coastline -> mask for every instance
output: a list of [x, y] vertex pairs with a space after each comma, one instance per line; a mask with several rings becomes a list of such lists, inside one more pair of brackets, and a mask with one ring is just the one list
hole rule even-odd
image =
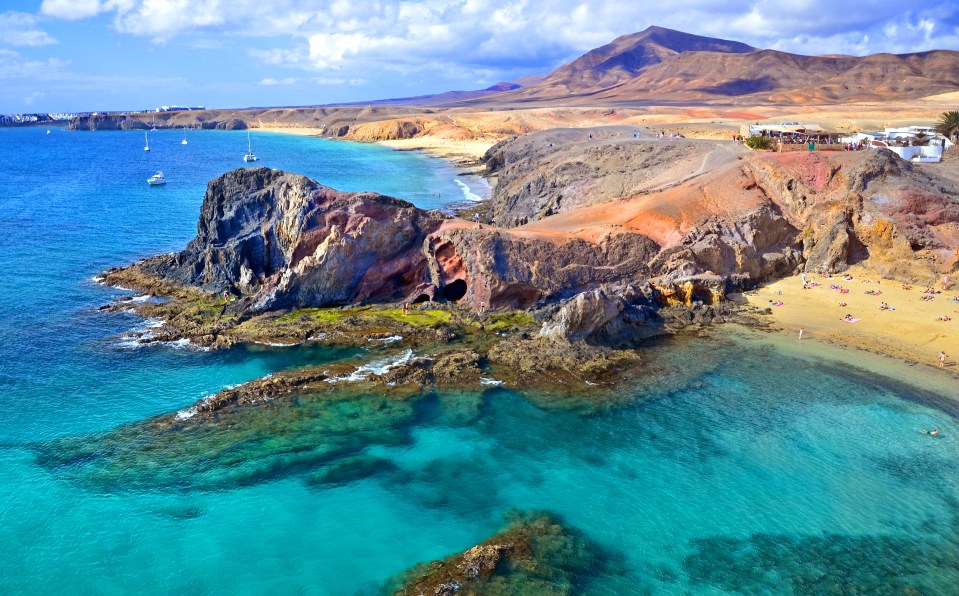
[[[900, 282], [883, 278], [867, 269], [857, 266], [848, 272], [853, 279], [847, 281], [842, 274], [830, 278], [807, 274], [807, 281], [818, 285], [804, 290], [800, 275], [783, 278], [743, 295], [750, 306], [770, 310], [769, 320], [781, 337], [799, 342], [799, 330], [803, 329], [803, 345], [831, 351], [840, 359], [851, 350], [878, 355], [912, 369], [912, 374], [923, 374], [940, 391], [951, 392], [959, 375], [959, 334], [955, 333], [954, 326], [959, 324], [959, 302], [950, 301], [959, 291], [953, 283], [950, 291], [935, 294], [932, 301], [921, 301], [924, 288], [918, 285], [906, 290]], [[948, 355], [945, 370], [938, 370], [937, 361], [940, 350]], [[842, 320], [847, 313], [859, 320], [853, 324]], [[880, 310], [881, 302], [887, 303], [893, 310]], [[952, 317], [953, 321], [938, 321], [939, 316]], [[837, 286], [849, 290], [846, 294], [829, 286]], [[769, 301], [784, 303], [780, 306], [773, 306]], [[938, 378], [948, 379], [948, 383], [939, 383]], [[864, 293], [879, 291], [879, 296]]]
[[[454, 139], [428, 135], [405, 139], [377, 140], [371, 142], [398, 150], [409, 151], [421, 151], [430, 155], [450, 160], [456, 167], [466, 167], [475, 169], [479, 161], [488, 149], [499, 141], [492, 139]], [[287, 127], [266, 126], [253, 129], [262, 132], [327, 138], [333, 140], [343, 140], [353, 142], [370, 142], [349, 138], [328, 137], [324, 134], [325, 128], [309, 127]]]

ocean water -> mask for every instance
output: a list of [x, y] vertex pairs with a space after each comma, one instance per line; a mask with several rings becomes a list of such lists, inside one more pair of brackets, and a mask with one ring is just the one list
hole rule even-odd
[[[175, 132], [156, 133], [149, 156], [142, 155], [142, 133], [43, 133], [42, 129], [0, 129], [0, 247], [7, 263], [0, 289], [0, 552], [1, 593], [372, 594], [414, 564], [463, 550], [500, 530], [510, 512], [547, 511], [583, 534], [593, 547], [578, 589], [594, 594], [676, 594], [955, 593], [959, 577], [959, 433], [947, 396], [915, 387], [900, 372], [888, 377], [819, 357], [812, 341], [799, 346], [766, 340], [761, 334], [726, 332], [659, 342], [644, 355], [649, 376], [625, 396], [607, 403], [562, 401], [493, 388], [481, 393], [426, 395], [398, 403], [378, 395], [298, 396], [238, 412], [227, 425], [163, 432], [147, 418], [182, 409], [211, 392], [281, 369], [357, 357], [357, 351], [253, 346], [215, 353], [165, 346], [125, 348], [122, 335], [145, 322], [130, 315], [99, 313], [96, 307], [125, 292], [96, 286], [90, 278], [107, 267], [183, 246], [192, 236], [206, 180], [241, 163], [246, 134], [213, 131], [192, 134], [186, 147]], [[302, 172], [336, 188], [379, 190], [431, 207], [463, 194], [457, 180], [481, 194], [481, 187], [434, 159], [374, 147], [279, 135], [254, 136], [254, 151], [269, 165]], [[148, 188], [144, 180], [158, 168], [172, 181], [166, 188]]]

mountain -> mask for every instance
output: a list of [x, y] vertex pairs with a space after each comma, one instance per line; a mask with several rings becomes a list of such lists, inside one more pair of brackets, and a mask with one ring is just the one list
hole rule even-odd
[[639, 103], [754, 103], [792, 104], [879, 101], [890, 99], [916, 99], [930, 95], [959, 91], [959, 51], [939, 50], [899, 55], [878, 54], [861, 57], [837, 55], [809, 56], [755, 48], [739, 42], [705, 37], [658, 27], [651, 27], [642, 32], [623, 36], [556, 69], [539, 82], [535, 80], [518, 89], [460, 99], [446, 105], [494, 105], [542, 103], [573, 105], [609, 105]]
[[[499, 82], [485, 89], [469, 91], [450, 91], [438, 94], [424, 95], [405, 98], [396, 98], [339, 104], [337, 105], [372, 105], [405, 106], [434, 106], [467, 100], [482, 98], [506, 91], [518, 89], [524, 86], [519, 82]], [[524, 77], [539, 82], [543, 77]]]

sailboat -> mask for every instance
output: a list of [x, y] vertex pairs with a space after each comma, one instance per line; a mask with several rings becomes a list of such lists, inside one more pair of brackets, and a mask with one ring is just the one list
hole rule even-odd
[[186, 128], [184, 128], [184, 137], [182, 141], [181, 140], [181, 145], [187, 145], [188, 143], [186, 136]]
[[250, 133], [248, 129], [248, 151], [243, 158], [245, 162], [254, 162], [259, 161], [257, 157], [252, 151]]
[[148, 140], [148, 134], [145, 130], [145, 145], [144, 150], [145, 152], [149, 152], [150, 150]]

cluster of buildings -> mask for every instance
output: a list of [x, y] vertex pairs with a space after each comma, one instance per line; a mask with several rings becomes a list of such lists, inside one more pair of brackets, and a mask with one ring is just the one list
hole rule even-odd
[[172, 105], [170, 106], [162, 106], [156, 107], [154, 111], [158, 113], [160, 112], [183, 111], [201, 111], [207, 109], [203, 106], [182, 106]]
[[0, 125], [38, 124], [52, 122], [60, 122], [69, 121], [78, 116], [78, 114], [70, 113], [35, 113], [31, 114], [0, 114]]
[[936, 132], [934, 126], [912, 126], [887, 128], [882, 131], [872, 132], [862, 132], [850, 134], [829, 131], [816, 124], [803, 124], [796, 122], [775, 124], [762, 124], [744, 125], [741, 132], [743, 136], [756, 137], [769, 137], [777, 142], [777, 150], [782, 151], [811, 150], [844, 150], [874, 148], [885, 148], [895, 153], [901, 158], [909, 161], [931, 163], [940, 162], [946, 150], [953, 145], [951, 140]]

